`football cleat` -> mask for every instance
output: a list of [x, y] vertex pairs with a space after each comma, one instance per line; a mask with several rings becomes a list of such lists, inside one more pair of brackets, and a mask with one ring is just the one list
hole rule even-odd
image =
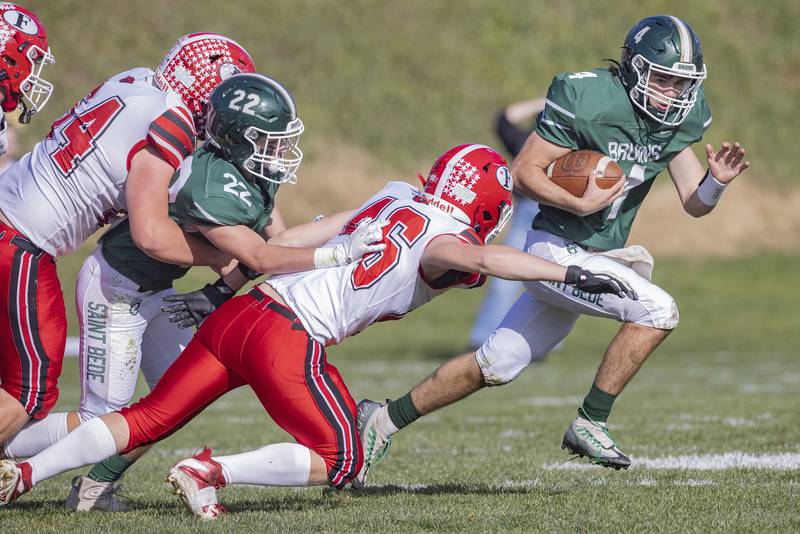
[[0, 460], [0, 506], [6, 506], [16, 501], [21, 495], [25, 493], [32, 487], [31, 478], [31, 466], [26, 462], [18, 464], [9, 460]]
[[118, 481], [110, 482], [96, 481], [86, 476], [79, 475], [72, 479], [70, 493], [66, 500], [65, 505], [69, 510], [85, 512], [90, 511], [122, 512], [130, 510], [128, 503], [124, 502], [122, 493], [123, 487]]
[[566, 450], [580, 457], [586, 456], [591, 463], [615, 469], [627, 469], [631, 462], [629, 458], [621, 452], [608, 430], [607, 424], [593, 421], [579, 414], [567, 429], [564, 435], [561, 448]]
[[203, 451], [193, 457], [177, 463], [169, 472], [166, 481], [172, 485], [174, 495], [180, 496], [182, 500], [191, 513], [205, 520], [212, 520], [227, 512], [225, 508], [218, 502], [216, 490], [226, 485], [222, 470], [222, 466], [211, 458], [212, 452], [206, 447]]
[[365, 398], [357, 404], [357, 428], [361, 439], [364, 457], [362, 468], [351, 482], [353, 487], [358, 489], [364, 487], [369, 469], [382, 461], [388, 453], [392, 440], [391, 435], [385, 436], [378, 430], [376, 422], [378, 410], [386, 405]]

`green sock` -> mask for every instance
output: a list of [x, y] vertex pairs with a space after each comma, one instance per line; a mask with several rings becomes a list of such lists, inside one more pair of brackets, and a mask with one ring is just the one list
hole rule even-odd
[[582, 405], [579, 409], [579, 414], [583, 415], [592, 420], [598, 422], [606, 422], [610, 414], [616, 395], [612, 395], [603, 391], [593, 384], [589, 392], [585, 398]]
[[94, 465], [88, 476], [92, 480], [104, 482], [112, 482], [120, 479], [122, 475], [135, 461], [127, 458], [121, 455], [116, 455]]
[[413, 404], [410, 392], [400, 398], [389, 402], [387, 407], [389, 416], [392, 421], [397, 428], [401, 429], [418, 419], [421, 415]]

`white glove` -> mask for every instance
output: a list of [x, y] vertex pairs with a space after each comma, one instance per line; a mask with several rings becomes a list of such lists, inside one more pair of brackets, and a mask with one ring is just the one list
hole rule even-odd
[[332, 246], [317, 248], [314, 255], [315, 268], [322, 268], [347, 265], [367, 254], [384, 250], [387, 244], [379, 242], [384, 238], [382, 230], [390, 221], [385, 221], [372, 222], [372, 218], [368, 217], [359, 222], [354, 232], [347, 236], [344, 241]]

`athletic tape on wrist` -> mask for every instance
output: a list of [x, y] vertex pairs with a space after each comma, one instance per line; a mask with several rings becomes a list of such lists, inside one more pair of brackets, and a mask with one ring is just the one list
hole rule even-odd
[[697, 189], [697, 195], [699, 200], [707, 206], [715, 206], [719, 201], [727, 185], [719, 182], [711, 173], [710, 169], [709, 169]]
[[315, 250], [314, 255], [314, 264], [316, 269], [338, 266], [336, 255], [336, 247], [320, 247]]

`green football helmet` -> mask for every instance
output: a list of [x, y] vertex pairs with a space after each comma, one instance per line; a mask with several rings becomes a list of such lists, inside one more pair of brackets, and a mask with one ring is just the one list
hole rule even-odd
[[[647, 116], [662, 124], [669, 126], [676, 126], [681, 124], [695, 105], [701, 83], [707, 76], [700, 40], [688, 24], [674, 16], [654, 16], [643, 19], [632, 28], [625, 39], [620, 65], [620, 75], [634, 105]], [[651, 79], [654, 74], [682, 78], [679, 95], [675, 98], [666, 95], [651, 86]]]
[[296, 172], [304, 155], [297, 144], [304, 129], [303, 123], [297, 115], [295, 103], [289, 91], [280, 83], [264, 75], [253, 73], [245, 73], [229, 77], [217, 86], [211, 94], [206, 124], [206, 138], [211, 145], [219, 150], [224, 158], [238, 166], [242, 171], [273, 183], [296, 183]]

